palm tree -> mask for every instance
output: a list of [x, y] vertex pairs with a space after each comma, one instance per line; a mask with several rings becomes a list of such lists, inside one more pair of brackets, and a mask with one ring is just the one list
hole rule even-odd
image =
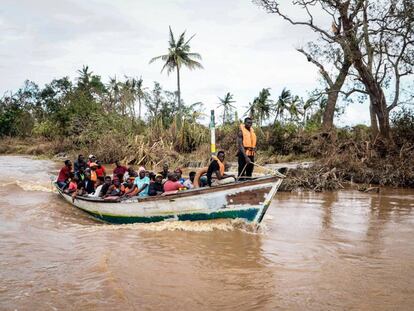
[[115, 75], [112, 79], [110, 76], [109, 81], [107, 87], [109, 95], [109, 98], [110, 106], [113, 110], [119, 102], [120, 98], [121, 88], [121, 84], [117, 79]]
[[290, 115], [290, 121], [293, 122], [298, 120], [298, 116], [302, 113], [299, 110], [299, 106], [302, 102], [302, 100], [299, 96], [294, 96], [289, 104], [288, 111]]
[[160, 59], [164, 62], [161, 72], [166, 69], [168, 74], [175, 70], [176, 70], [177, 74], [177, 95], [178, 107], [179, 113], [181, 110], [181, 102], [180, 79], [180, 70], [183, 65], [191, 70], [204, 67], [196, 60], [201, 60], [201, 55], [197, 53], [190, 52], [190, 47], [189, 43], [195, 35], [191, 36], [189, 40], [185, 41], [185, 31], [180, 35], [177, 41], [175, 39], [171, 27], [169, 27], [169, 36], [170, 34], [168, 53], [166, 54], [155, 57], [150, 60], [150, 64]]
[[306, 126], [307, 120], [307, 114], [310, 109], [311, 111], [311, 109], [315, 102], [315, 99], [311, 97], [310, 98], [306, 100], [303, 104], [303, 125]]
[[290, 91], [285, 88], [284, 88], [279, 96], [274, 108], [275, 108], [276, 112], [276, 113], [274, 122], [275, 124], [279, 117], [281, 118], [281, 122], [283, 120], [283, 116], [284, 112], [288, 110], [289, 104], [291, 102], [292, 96]]
[[90, 68], [86, 65], [83, 65], [82, 69], [77, 71], [79, 75], [78, 79], [77, 77], [78, 83], [78, 85], [81, 87], [87, 87], [89, 84], [92, 77], [92, 73], [94, 73], [88, 69]]
[[272, 101], [270, 98], [270, 88], [263, 88], [260, 92], [258, 96], [254, 100], [252, 105], [254, 106], [252, 112], [257, 115], [256, 116], [259, 122], [260, 126], [262, 125], [263, 121], [269, 118], [270, 116], [272, 105]]
[[230, 115], [233, 108], [234, 110], [235, 108], [236, 107], [231, 104], [236, 102], [233, 99], [233, 93], [232, 95], [229, 91], [223, 98], [218, 97], [220, 102], [218, 106], [219, 107], [223, 107], [223, 125], [225, 124], [226, 120], [226, 116]]
[[142, 105], [142, 99], [145, 99], [147, 95], [147, 94], [145, 90], [147, 89], [143, 87], [143, 80], [141, 76], [140, 79], [136, 80], [135, 81], [135, 91], [138, 99], [139, 107], [138, 114], [138, 118], [141, 119]]

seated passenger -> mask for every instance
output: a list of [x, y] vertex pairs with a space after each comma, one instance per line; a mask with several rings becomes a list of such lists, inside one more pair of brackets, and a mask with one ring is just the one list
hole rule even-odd
[[82, 195], [86, 195], [91, 194], [95, 192], [95, 187], [94, 183], [91, 179], [91, 174], [89, 169], [88, 168], [85, 172], [85, 179], [81, 182], [79, 183], [78, 188], [80, 193], [78, 194]]
[[148, 192], [149, 196], [153, 196], [161, 194], [164, 192], [163, 185], [162, 183], [163, 177], [161, 174], [157, 174], [154, 181], [150, 183]]
[[128, 181], [131, 177], [133, 181], [138, 175], [138, 174], [134, 169], [132, 166], [130, 166], [126, 169], [128, 170], [124, 173], [124, 181]]
[[182, 170], [179, 168], [178, 168], [173, 172], [177, 175], [177, 179], [183, 186], [183, 184], [185, 180], [182, 176]]
[[146, 177], [146, 171], [144, 167], [140, 167], [139, 171], [138, 172], [138, 177], [135, 178], [133, 188], [126, 193], [124, 194], [127, 195], [131, 192], [133, 192], [137, 187], [138, 189], [136, 195], [141, 196], [148, 196], [148, 193], [150, 181], [148, 177]]
[[193, 171], [189, 173], [189, 178], [184, 181], [183, 186], [184, 186], [188, 189], [190, 189], [194, 188], [194, 181], [196, 174], [197, 173]]
[[65, 160], [64, 162], [65, 166], [61, 168], [57, 180], [57, 184], [62, 190], [66, 188], [69, 182], [70, 174], [72, 170], [72, 164], [70, 160]]
[[104, 197], [107, 193], [109, 188], [112, 184], [112, 181], [110, 176], [105, 176], [104, 180], [104, 184], [103, 184], [101, 189], [99, 193], [98, 194], [99, 197]]
[[119, 176], [120, 175], [124, 176], [124, 174], [129, 170], [126, 167], [120, 164], [120, 161], [116, 160], [118, 161], [115, 161], [115, 167], [113, 171], [113, 176], [114, 178]]
[[120, 196], [122, 195], [121, 186], [120, 180], [116, 178], [115, 180], [114, 178], [113, 184], [109, 186], [109, 187], [106, 194], [102, 197], [104, 198]]
[[[138, 188], [133, 189], [134, 187], [134, 179], [129, 178], [127, 181], [122, 184], [121, 189], [121, 190], [125, 197], [131, 197], [136, 195], [138, 191]], [[133, 191], [130, 191], [131, 190]]]
[[168, 163], [164, 163], [163, 166], [163, 170], [160, 172], [158, 173], [161, 174], [164, 180], [167, 180], [168, 178], [168, 174], [170, 173], [169, 171], [169, 167]]
[[78, 187], [78, 180], [76, 176], [72, 173], [70, 175], [70, 181], [68, 186], [67, 189], [64, 190], [64, 192], [68, 194], [72, 194], [76, 192]]
[[164, 184], [164, 192], [168, 192], [177, 191], [183, 188], [183, 185], [178, 181], [178, 177], [175, 173], [171, 173], [168, 175], [168, 179]]
[[[217, 155], [212, 157], [213, 159], [210, 164], [207, 171], [207, 181], [209, 186], [214, 186], [221, 185], [233, 182], [235, 182], [236, 179], [234, 175], [229, 175], [225, 174], [225, 168], [224, 163], [225, 155], [224, 151], [219, 151]], [[217, 179], [216, 178], [213, 182], [212, 179], [212, 175], [215, 174]]]
[[80, 183], [81, 182], [84, 181], [85, 177], [84, 169], [83, 167], [79, 167], [78, 171], [76, 173], [75, 171], [75, 175], [78, 179]]

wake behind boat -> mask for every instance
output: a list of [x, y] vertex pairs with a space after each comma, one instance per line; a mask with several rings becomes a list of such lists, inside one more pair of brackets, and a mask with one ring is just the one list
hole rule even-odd
[[283, 179], [276, 176], [265, 176], [245, 181], [211, 187], [199, 188], [151, 197], [135, 197], [124, 200], [113, 201], [83, 196], [78, 196], [73, 199], [71, 195], [64, 192], [55, 184], [60, 195], [68, 202], [97, 219], [109, 223], [120, 224], [157, 222], [167, 220], [175, 220], [188, 221], [219, 219], [225, 218], [232, 219], [239, 218], [252, 223], [259, 224], [262, 220]]

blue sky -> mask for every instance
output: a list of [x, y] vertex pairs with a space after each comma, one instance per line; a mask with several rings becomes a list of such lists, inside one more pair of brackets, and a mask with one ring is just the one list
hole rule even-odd
[[[30, 79], [41, 85], [61, 76], [76, 77], [76, 71], [84, 65], [89, 65], [93, 72], [102, 76], [104, 81], [108, 81], [109, 76], [142, 76], [147, 87], [151, 88], [154, 81], [159, 81], [165, 89], [176, 90], [175, 74], [169, 76], [160, 73], [161, 63], [148, 64], [151, 58], [166, 52], [169, 24], [177, 34], [185, 30], [189, 35], [197, 33], [191, 44], [192, 50], [201, 54], [204, 70], [190, 71], [183, 69], [182, 74], [182, 96], [186, 103], [203, 102], [207, 111], [217, 106], [218, 96], [223, 97], [226, 92], [233, 93], [241, 114], [247, 105], [263, 87], [270, 87], [274, 99], [285, 87], [302, 97], [319, 85], [317, 69], [295, 50], [314, 38], [314, 34], [305, 28], [293, 27], [275, 16], [267, 14], [248, 0], [205, 1], [201, 0], [150, 1], [68, 0], [53, 1], [47, 0], [21, 0], [17, 1], [3, 0], [0, 10], [0, 93], [20, 87], [25, 79]], [[355, 103], [347, 107], [339, 124], [367, 123], [369, 119], [367, 106]]]

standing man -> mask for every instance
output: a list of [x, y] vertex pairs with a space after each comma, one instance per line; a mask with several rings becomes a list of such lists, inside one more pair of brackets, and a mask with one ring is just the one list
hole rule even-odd
[[253, 167], [254, 157], [256, 153], [256, 135], [252, 127], [252, 118], [248, 117], [244, 119], [244, 124], [240, 124], [240, 129], [238, 133], [237, 143], [238, 145], [238, 176], [246, 176], [251, 177], [253, 172]]

